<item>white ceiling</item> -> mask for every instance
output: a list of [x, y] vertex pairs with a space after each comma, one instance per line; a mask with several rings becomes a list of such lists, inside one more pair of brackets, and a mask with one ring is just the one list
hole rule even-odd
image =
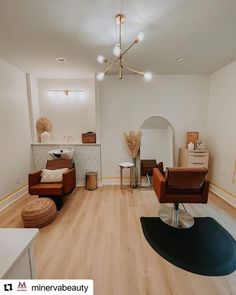
[[[112, 0], [0, 0], [0, 58], [16, 66], [26, 72], [31, 73], [40, 78], [72, 78], [91, 77], [96, 72], [102, 70], [102, 66], [97, 64], [96, 58], [99, 53], [103, 53], [110, 61], [112, 58], [111, 51], [117, 38], [117, 29], [115, 24], [114, 17], [118, 12], [122, 12], [128, 17], [124, 27], [124, 47], [128, 46], [139, 31], [144, 31], [145, 39], [127, 54], [127, 66], [133, 67], [139, 70], [150, 71], [156, 74], [192, 74], [211, 73], [226, 64], [236, 59], [236, 0]], [[68, 60], [64, 63], [59, 63], [54, 59], [62, 56]], [[178, 56], [184, 56], [184, 62], [178, 62], [174, 60]]]

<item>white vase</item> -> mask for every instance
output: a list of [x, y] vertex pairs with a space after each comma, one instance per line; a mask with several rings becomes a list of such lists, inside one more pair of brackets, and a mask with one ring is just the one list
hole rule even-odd
[[51, 141], [51, 136], [49, 132], [45, 131], [43, 133], [42, 132], [40, 136], [41, 140], [41, 143], [50, 143]]
[[194, 145], [191, 141], [188, 145], [188, 150], [194, 150]]

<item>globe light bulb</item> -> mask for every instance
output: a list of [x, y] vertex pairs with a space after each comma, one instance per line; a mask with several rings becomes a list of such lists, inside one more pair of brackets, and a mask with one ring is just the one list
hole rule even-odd
[[98, 81], [102, 81], [103, 80], [105, 75], [104, 74], [103, 72], [100, 72], [96, 74], [96, 77]]
[[98, 55], [97, 60], [99, 63], [103, 63], [105, 59], [103, 55]]
[[143, 32], [139, 32], [137, 36], [137, 38], [138, 42], [139, 42], [143, 41], [144, 37], [144, 33]]
[[147, 81], [151, 81], [153, 76], [151, 72], [147, 72], [145, 73], [144, 74], [144, 79]]
[[113, 49], [113, 55], [115, 56], [119, 56], [121, 52], [120, 44], [118, 42], [118, 45], [117, 43]]

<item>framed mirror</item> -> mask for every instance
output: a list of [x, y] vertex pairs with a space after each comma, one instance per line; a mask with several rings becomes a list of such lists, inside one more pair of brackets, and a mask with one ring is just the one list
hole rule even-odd
[[141, 163], [140, 171], [141, 177], [147, 177], [148, 184], [152, 183], [151, 182], [152, 172], [154, 168], [159, 164], [157, 163], [163, 162], [163, 171], [167, 167], [173, 166], [173, 128], [167, 119], [159, 116], [154, 116], [149, 118], [144, 121], [141, 127], [142, 135], [142, 141], [140, 149], [140, 165]]

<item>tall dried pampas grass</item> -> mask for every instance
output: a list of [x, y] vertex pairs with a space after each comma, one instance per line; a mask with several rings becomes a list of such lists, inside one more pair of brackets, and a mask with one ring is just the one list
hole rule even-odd
[[136, 158], [140, 148], [141, 144], [141, 142], [142, 134], [140, 130], [136, 132], [131, 130], [130, 132], [126, 133], [124, 133], [124, 137], [127, 145], [130, 151], [132, 158], [134, 159]]

